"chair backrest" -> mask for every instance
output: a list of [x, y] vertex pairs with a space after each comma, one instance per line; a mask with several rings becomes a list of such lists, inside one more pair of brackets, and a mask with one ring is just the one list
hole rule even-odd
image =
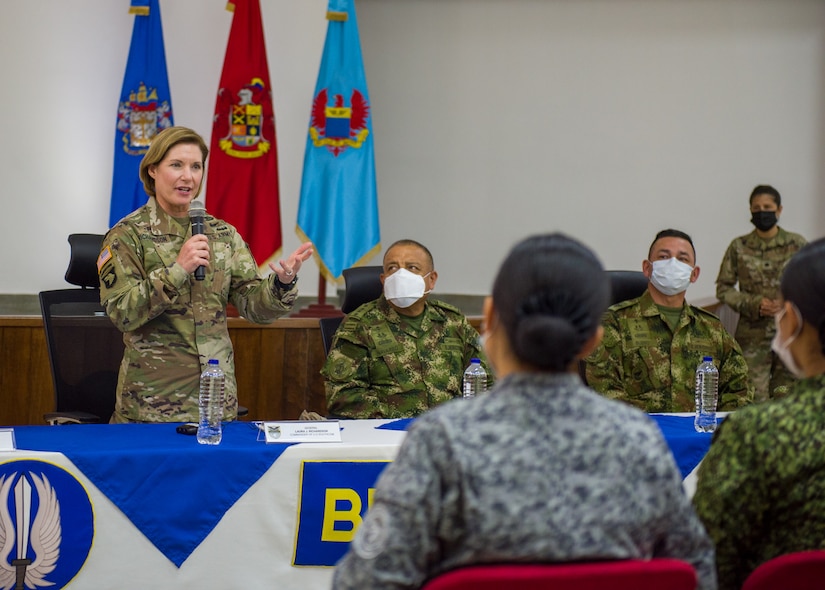
[[[363, 266], [348, 268], [343, 271], [345, 283], [345, 289], [341, 304], [341, 309], [344, 314], [352, 312], [363, 304], [376, 299], [381, 295], [383, 287], [380, 281], [380, 275], [383, 271], [383, 266]], [[325, 354], [329, 353], [334, 335], [343, 320], [343, 316], [323, 317], [319, 321]]]
[[546, 564], [512, 564], [471, 566], [451, 571], [434, 578], [423, 586], [422, 590], [629, 590], [695, 590], [697, 582], [694, 568], [688, 563], [672, 559], [655, 559], [606, 562]]
[[611, 294], [610, 305], [620, 302], [641, 296], [647, 289], [649, 281], [642, 271], [614, 270], [609, 270], [607, 273], [610, 281], [611, 289]]
[[67, 238], [70, 245], [70, 261], [64, 278], [68, 283], [86, 288], [99, 289], [99, 278], [96, 265], [97, 259], [100, 253], [104, 236], [100, 234], [72, 234]]
[[355, 310], [363, 304], [376, 299], [381, 295], [383, 287], [380, 281], [380, 276], [383, 271], [383, 266], [362, 266], [345, 269], [343, 273], [345, 284], [345, 290], [341, 306], [342, 311], [347, 314]]
[[742, 590], [772, 590], [776, 589], [789, 590], [817, 590], [825, 587], [825, 550], [811, 550], [786, 554], [767, 561], [756, 568], [748, 577], [742, 586]]
[[123, 336], [107, 316], [100, 302], [96, 265], [103, 235], [74, 234], [68, 238], [72, 251], [66, 280], [84, 288], [51, 290], [40, 292], [39, 297], [52, 373], [55, 397], [55, 412], [47, 414], [47, 421], [88, 422], [108, 422], [114, 408], [118, 373], [124, 350]]
[[325, 355], [328, 355], [330, 350], [333, 337], [336, 331], [344, 319], [344, 316], [334, 316], [332, 317], [324, 317], [319, 319], [321, 333]]

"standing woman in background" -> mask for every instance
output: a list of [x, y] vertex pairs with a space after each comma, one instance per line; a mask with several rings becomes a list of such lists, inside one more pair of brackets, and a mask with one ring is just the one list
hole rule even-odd
[[717, 280], [716, 297], [740, 314], [735, 335], [749, 367], [749, 378], [754, 387], [756, 402], [786, 395], [793, 378], [771, 350], [771, 341], [775, 333], [774, 317], [781, 309], [779, 286], [782, 271], [788, 260], [808, 242], [800, 235], [786, 231], [777, 225], [782, 209], [780, 193], [770, 185], [759, 185], [754, 188], [750, 196], [751, 221], [757, 229], [732, 241], [723, 258]]

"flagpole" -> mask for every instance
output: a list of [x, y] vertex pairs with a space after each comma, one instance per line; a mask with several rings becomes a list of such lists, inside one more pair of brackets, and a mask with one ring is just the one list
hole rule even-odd
[[326, 281], [323, 273], [319, 273], [318, 292], [318, 305], [322, 306], [326, 306]]

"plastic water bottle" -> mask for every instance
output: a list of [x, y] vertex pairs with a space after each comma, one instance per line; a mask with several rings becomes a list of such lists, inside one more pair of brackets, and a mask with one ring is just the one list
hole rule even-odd
[[711, 433], [715, 431], [717, 423], [716, 414], [718, 399], [718, 382], [719, 374], [711, 356], [705, 356], [697, 368], [695, 374], [695, 416], [694, 425], [697, 432]]
[[224, 406], [224, 398], [225, 376], [217, 359], [210, 359], [206, 368], [201, 375], [200, 380], [199, 403], [199, 422], [197, 434], [197, 441], [202, 444], [216, 445], [220, 443], [222, 438], [222, 422]]
[[487, 390], [487, 374], [481, 363], [480, 358], [472, 358], [470, 364], [465, 371], [463, 375], [463, 384], [462, 397], [466, 399], [475, 397], [477, 395], [483, 393]]

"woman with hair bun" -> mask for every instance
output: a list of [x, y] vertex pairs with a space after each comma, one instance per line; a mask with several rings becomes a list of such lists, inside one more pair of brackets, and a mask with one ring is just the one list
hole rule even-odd
[[600, 320], [609, 300], [609, 283], [599, 261], [586, 246], [561, 234], [533, 236], [515, 246], [501, 266], [484, 309], [484, 349], [496, 372], [497, 383], [488, 394], [469, 400], [455, 400], [425, 413], [413, 423], [395, 461], [385, 469], [376, 485], [373, 502], [347, 553], [337, 566], [332, 587], [339, 589], [419, 588], [428, 578], [458, 567], [482, 563], [644, 559], [667, 557], [685, 560], [696, 568], [701, 589], [716, 588], [712, 545], [683, 491], [680, 473], [657, 425], [639, 410], [596, 394], [581, 383], [577, 363], [599, 343], [602, 333]]
[[781, 278], [782, 307], [775, 317], [776, 333], [771, 347], [796, 379], [787, 397], [737, 411], [723, 421], [699, 470], [694, 504], [709, 533], [716, 543], [719, 588], [738, 590], [748, 575], [760, 564], [782, 554], [812, 549], [822, 549], [825, 536], [825, 371], [825, 239], [820, 239], [802, 248], [788, 263]]

